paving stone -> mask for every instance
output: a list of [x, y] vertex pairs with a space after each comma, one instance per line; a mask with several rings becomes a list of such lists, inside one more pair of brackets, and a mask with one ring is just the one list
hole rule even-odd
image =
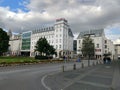
[[80, 80], [85, 81], [86, 81], [94, 83], [98, 83], [107, 85], [111, 85], [112, 83], [112, 78], [107, 79], [109, 78], [98, 77], [92, 76], [86, 76], [88, 77], [84, 77], [84, 78]]
[[87, 84], [79, 83], [75, 83], [73, 84], [67, 88], [63, 90], [111, 90], [108, 88], [102, 87], [94, 86]]
[[113, 76], [113, 72], [110, 73], [106, 72], [102, 72], [96, 71], [91, 74], [95, 75], [99, 75], [108, 77], [112, 77]]
[[70, 74], [63, 77], [70, 79], [73, 79], [81, 75], [79, 74]]
[[[104, 65], [97, 65], [93, 67], [87, 67], [82, 69], [70, 71], [67, 71], [57, 74], [52, 78], [53, 82], [49, 84], [55, 83], [54, 86], [50, 85], [51, 86], [52, 86], [51, 90], [112, 90], [112, 89], [114, 85], [115, 90], [120, 90], [119, 83], [117, 83], [118, 82], [119, 82], [118, 78], [115, 77], [119, 77], [120, 73], [115, 71], [118, 67], [117, 65], [116, 68], [114, 64], [107, 65], [103, 64]], [[115, 81], [113, 85], [113, 79], [114, 77], [114, 81]], [[119, 85], [117, 87], [116, 83]], [[89, 73], [87, 72], [92, 71]], [[56, 78], [54, 77], [57, 76]], [[114, 73], [116, 72], [116, 74]]]

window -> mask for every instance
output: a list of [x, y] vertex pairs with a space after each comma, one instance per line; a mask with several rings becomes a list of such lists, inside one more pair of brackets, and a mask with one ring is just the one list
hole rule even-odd
[[79, 40], [79, 45], [81, 41], [82, 40]]
[[107, 45], [105, 45], [105, 48], [107, 48]]
[[97, 44], [97, 48], [99, 48], [99, 44]]
[[56, 50], [58, 48], [57, 44], [56, 46]]
[[107, 53], [107, 50], [105, 50], [105, 53]]
[[61, 45], [59, 45], [59, 48], [61, 48]]
[[58, 39], [56, 39], [56, 43], [58, 43]]
[[61, 44], [61, 40], [60, 38], [60, 42]]
[[107, 43], [107, 40], [105, 40], [105, 43]]
[[60, 33], [60, 38], [62, 36]]

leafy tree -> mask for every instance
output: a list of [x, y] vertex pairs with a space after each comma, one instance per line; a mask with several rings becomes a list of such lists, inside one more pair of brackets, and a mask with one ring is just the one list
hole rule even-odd
[[35, 48], [36, 48], [35, 51], [38, 51], [41, 56], [44, 54], [47, 56], [50, 55], [56, 54], [55, 49], [54, 50], [53, 46], [50, 45], [46, 39], [47, 38], [40, 38], [37, 42]]
[[86, 37], [84, 37], [82, 45], [82, 53], [85, 57], [86, 56], [90, 58], [92, 56], [94, 56], [95, 50], [94, 44], [92, 38], [91, 40], [90, 36]]
[[9, 37], [5, 31], [4, 32], [2, 28], [0, 28], [0, 56], [4, 54], [3, 53], [7, 52], [9, 47]]
[[50, 46], [49, 44], [48, 49], [46, 54], [48, 55], [52, 55], [56, 54], [54, 47], [51, 45]]

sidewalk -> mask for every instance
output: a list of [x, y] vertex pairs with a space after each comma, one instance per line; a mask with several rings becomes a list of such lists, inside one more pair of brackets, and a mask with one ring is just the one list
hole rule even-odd
[[49, 90], [120, 90], [120, 64], [117, 63], [119, 62], [114, 62], [111, 64], [104, 64], [93, 66], [87, 67], [82, 69], [81, 67], [81, 69], [68, 71], [58, 73], [53, 75], [49, 75], [45, 78], [45, 82], [46, 86], [47, 86], [51, 89]]

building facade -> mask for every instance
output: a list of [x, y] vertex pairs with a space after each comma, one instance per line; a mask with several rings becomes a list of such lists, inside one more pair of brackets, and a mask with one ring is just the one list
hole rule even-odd
[[73, 46], [74, 54], [77, 54], [77, 40], [74, 40], [73, 42]]
[[29, 32], [23, 32], [21, 36], [21, 49], [20, 52], [21, 50], [21, 55], [26, 56], [30, 56], [30, 52], [31, 44], [31, 31], [27, 31]]
[[77, 54], [80, 55], [78, 54], [82, 55], [82, 50], [81, 52], [82, 46], [82, 44], [83, 38], [87, 35], [91, 36], [90, 37], [93, 41], [95, 48], [95, 58], [98, 59], [102, 59], [104, 54], [109, 52], [109, 51], [113, 54], [112, 57], [113, 59], [114, 51], [114, 46], [112, 42], [113, 41], [111, 41], [107, 39], [106, 38], [104, 33], [104, 29], [100, 29], [96, 30], [92, 30], [84, 31], [80, 32], [80, 33], [77, 39]]
[[59, 18], [61, 19], [57, 19], [54, 25], [50, 27], [42, 28], [37, 30], [33, 30], [31, 36], [31, 43], [30, 52], [30, 56], [34, 57], [37, 53], [33, 50], [35, 50], [35, 46], [37, 42], [39, 39], [40, 38], [42, 37], [43, 38], [45, 37], [50, 45], [51, 45], [55, 48], [57, 53], [57, 57], [61, 57], [65, 56], [68, 57], [72, 57], [73, 49], [73, 37], [74, 37], [72, 32], [68, 24], [68, 21], [63, 18]]
[[120, 44], [115, 44], [115, 56], [116, 54], [115, 59], [120, 59]]
[[[11, 34], [10, 37], [9, 46], [10, 44], [8, 54], [12, 56], [20, 56], [21, 54], [21, 50], [20, 52], [21, 48], [21, 35], [20, 34], [18, 35]], [[9, 35], [9, 34], [8, 33], [8, 35]]]
[[107, 53], [111, 54], [111, 58], [114, 59], [115, 59], [115, 47], [113, 43], [114, 42], [108, 39], [106, 37], [104, 43], [105, 43], [104, 48], [104, 53], [106, 54]]
[[[39, 53], [37, 52], [35, 52], [35, 46], [37, 42], [40, 38], [44, 38], [45, 37], [50, 45], [51, 45], [56, 49], [57, 55], [56, 57], [59, 58], [65, 56], [69, 58], [72, 58], [73, 54], [73, 39], [74, 37], [67, 20], [63, 18], [59, 18], [61, 19], [57, 19], [54, 25], [50, 27], [47, 27], [31, 31], [24, 32], [21, 34], [21, 38], [17, 39], [15, 39], [15, 37], [11, 39], [9, 43], [10, 43], [10, 51], [13, 53], [17, 53], [15, 52], [19, 51], [19, 55], [25, 56], [29, 56], [33, 57]], [[11, 35], [11, 32], [9, 32], [9, 35]], [[20, 49], [15, 49], [18, 48]]]

